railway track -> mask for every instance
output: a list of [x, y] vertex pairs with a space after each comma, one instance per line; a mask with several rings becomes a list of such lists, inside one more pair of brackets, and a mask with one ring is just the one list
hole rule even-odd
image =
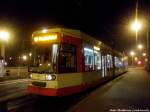
[[25, 95], [27, 96], [20, 97], [8, 102], [7, 104], [7, 108], [8, 110], [6, 111], [11, 112], [32, 112], [33, 111], [33, 107], [31, 107], [35, 104], [37, 97], [38, 96], [30, 95]]
[[[12, 106], [12, 103], [11, 102], [13, 102], [15, 105], [16, 103], [14, 103], [14, 100], [15, 102], [18, 102], [18, 97], [20, 99], [20, 98], [23, 98], [22, 100], [28, 99], [28, 97], [26, 98], [26, 96], [29, 96], [29, 93], [27, 92], [28, 79], [9, 80], [9, 81], [3, 81], [3, 82], [0, 82], [0, 112], [8, 112], [8, 110], [12, 109], [12, 107], [15, 107], [15, 106]], [[23, 97], [25, 97], [25, 99]], [[20, 102], [21, 100], [19, 100]], [[17, 99], [17, 100], [16, 99]]]

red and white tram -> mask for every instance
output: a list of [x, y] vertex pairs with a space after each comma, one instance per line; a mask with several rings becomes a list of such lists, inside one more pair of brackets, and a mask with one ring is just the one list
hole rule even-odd
[[111, 49], [110, 47], [88, 35], [78, 30], [67, 29], [65, 28], [52, 28], [34, 32], [32, 36], [33, 44], [34, 47], [32, 52], [32, 56], [30, 64], [30, 72], [31, 72], [30, 76], [31, 78], [30, 83], [28, 86], [28, 91], [31, 93], [40, 95], [51, 96], [63, 96], [80, 92], [89, 88], [112, 78], [120, 74], [125, 72], [127, 69], [127, 63], [126, 59], [123, 54], [120, 53]]

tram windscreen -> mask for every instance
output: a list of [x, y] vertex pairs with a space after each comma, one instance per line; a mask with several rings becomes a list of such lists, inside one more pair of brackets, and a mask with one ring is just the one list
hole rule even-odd
[[56, 59], [58, 49], [58, 45], [56, 44], [51, 44], [53, 45], [45, 46], [36, 46], [33, 51], [33, 55], [30, 61], [30, 67], [29, 71], [31, 72], [40, 73], [55, 73], [56, 71], [56, 61], [57, 57]]

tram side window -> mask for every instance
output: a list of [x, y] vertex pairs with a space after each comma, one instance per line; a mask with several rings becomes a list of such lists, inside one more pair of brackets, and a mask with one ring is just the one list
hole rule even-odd
[[101, 53], [97, 51], [94, 51], [94, 62], [95, 66], [94, 64], [95, 70], [100, 70], [101, 68]]
[[115, 67], [117, 68], [121, 68], [123, 65], [123, 63], [120, 58], [116, 57], [115, 58]]
[[85, 71], [95, 70], [94, 69], [94, 54], [93, 49], [88, 48], [84, 48], [84, 52], [85, 66]]
[[113, 68], [113, 63], [112, 56], [108, 54], [107, 57], [107, 68]]
[[119, 58], [117, 57], [115, 57], [115, 67], [118, 68], [119, 68]]
[[59, 65], [58, 63], [59, 69], [59, 73], [63, 73], [76, 72], [76, 50], [75, 46], [68, 44], [62, 44], [61, 43], [60, 48], [59, 52], [60, 50], [59, 57]]

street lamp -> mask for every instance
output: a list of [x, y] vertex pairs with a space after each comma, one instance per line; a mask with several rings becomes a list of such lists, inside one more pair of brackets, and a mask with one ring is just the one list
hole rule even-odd
[[25, 55], [24, 54], [22, 58], [25, 62], [27, 60], [27, 56]]
[[138, 21], [138, 0], [136, 0], [135, 14], [135, 20], [132, 24], [131, 26], [132, 30], [134, 30], [136, 34], [136, 44], [137, 46], [138, 33], [138, 32], [141, 28], [142, 24]]
[[137, 19], [131, 24], [131, 28], [134, 32], [135, 30], [136, 36], [136, 45], [137, 43], [138, 35], [138, 31], [141, 29], [142, 25]]
[[141, 25], [142, 26], [140, 22], [136, 20], [136, 21], [133, 22], [131, 26], [132, 30], [137, 32], [141, 29]]
[[30, 58], [32, 55], [32, 53], [29, 53]]
[[0, 39], [6, 41], [7, 41], [9, 37], [9, 33], [5, 31], [1, 31], [0, 34]]
[[144, 46], [140, 44], [137, 46], [140, 51], [143, 47]]
[[143, 55], [144, 58], [146, 55], [146, 53], [141, 54]]
[[147, 31], [147, 61], [149, 65], [149, 54], [150, 56], [149, 51], [149, 28]]
[[135, 54], [134, 50], [133, 52], [132, 50], [130, 53], [131, 56], [134, 56]]
[[136, 61], [138, 61], [138, 58], [136, 57], [133, 59]]
[[[141, 50], [143, 49], [143, 45], [141, 44], [140, 43], [137, 47], [139, 50], [139, 54], [142, 54], [141, 53], [142, 51]], [[139, 55], [139, 59], [140, 58], [142, 57]]]
[[30, 59], [29, 57], [28, 65], [28, 69], [29, 71], [29, 67], [31, 64], [31, 59], [32, 53], [30, 51], [29, 55]]

